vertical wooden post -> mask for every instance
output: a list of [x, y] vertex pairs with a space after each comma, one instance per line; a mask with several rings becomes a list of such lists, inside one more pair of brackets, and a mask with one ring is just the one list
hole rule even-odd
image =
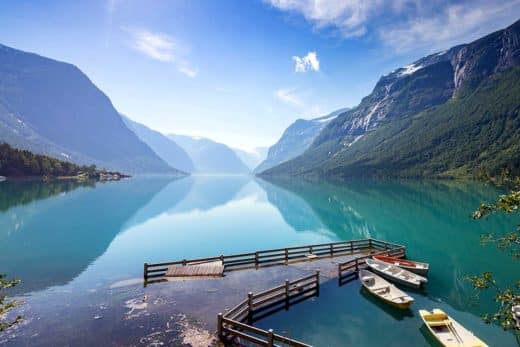
[[258, 268], [259, 262], [259, 257], [258, 252], [255, 252], [255, 267]]
[[384, 244], [385, 249], [384, 247], [385, 251], [388, 250], [388, 244], [386, 241]]
[[372, 240], [370, 237], [368, 241], [369, 248], [368, 246], [369, 250], [370, 254], [372, 251]]
[[309, 253], [312, 254], [313, 254], [313, 247], [311, 246], [309, 246]]
[[333, 256], [334, 252], [333, 244], [331, 242], [329, 246], [330, 250], [330, 255]]
[[318, 269], [316, 272], [316, 296], [319, 297], [320, 291], [320, 272]]
[[148, 286], [147, 285], [148, 277], [148, 263], [144, 263], [144, 269], [143, 273], [144, 281], [144, 287]]
[[289, 259], [288, 250], [289, 249], [285, 248], [285, 263], [288, 264]]
[[223, 334], [222, 330], [223, 320], [223, 315], [222, 313], [218, 313], [217, 328], [217, 336], [219, 341], [222, 341]]
[[356, 256], [355, 261], [355, 267], [357, 273], [359, 270], [358, 258]]
[[290, 290], [289, 292], [290, 287], [290, 283], [288, 279], [286, 279], [285, 282], [285, 307], [287, 311], [289, 309], [290, 295]]
[[253, 294], [254, 293], [250, 292], [248, 294], [248, 323], [250, 324], [252, 323], [253, 313]]
[[269, 347], [273, 347], [274, 345], [274, 334], [273, 329], [269, 329], [268, 332], [268, 337], [267, 335], [268, 341], [267, 346]]
[[349, 242], [350, 246], [350, 252], [353, 253], [353, 242], [351, 241]]
[[182, 265], [185, 266], [186, 266], [187, 262], [187, 260], [185, 259], [182, 260]]

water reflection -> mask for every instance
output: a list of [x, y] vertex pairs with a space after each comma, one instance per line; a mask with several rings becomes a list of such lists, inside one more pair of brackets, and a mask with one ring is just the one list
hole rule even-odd
[[[270, 183], [291, 192], [306, 202], [300, 214], [308, 214], [309, 208], [329, 230], [341, 239], [372, 237], [406, 245], [408, 256], [431, 263], [430, 282], [428, 286], [428, 296], [445, 299], [455, 308], [466, 309], [473, 303], [469, 300], [473, 292], [462, 278], [467, 274], [473, 274], [485, 271], [492, 271], [501, 283], [508, 283], [520, 277], [520, 270], [509, 256], [491, 247], [481, 247], [479, 243], [479, 235], [490, 230], [508, 231], [513, 223], [512, 218], [498, 215], [483, 221], [473, 221], [470, 217], [471, 212], [483, 201], [488, 201], [502, 193], [496, 188], [473, 182], [447, 181], [416, 181], [398, 182], [356, 181], [343, 184], [336, 184], [324, 182], [310, 182], [302, 180], [277, 180]], [[278, 206], [280, 211], [291, 210], [299, 205]], [[277, 204], [284, 203], [283, 199], [278, 199]], [[299, 214], [292, 210], [291, 214]]]
[[[0, 215], [0, 257], [1, 271], [24, 279], [21, 285], [14, 288], [17, 293], [43, 289], [53, 285], [65, 284], [82, 272], [91, 262], [104, 253], [113, 239], [121, 230], [126, 221], [142, 206], [170, 182], [171, 178], [153, 179], [134, 179], [95, 185], [95, 190], [66, 182], [43, 183], [39, 182], [24, 182], [6, 183], [2, 188], [10, 193], [5, 200], [12, 207]], [[29, 202], [28, 198], [41, 199], [51, 196], [54, 198]], [[26, 204], [18, 206], [22, 200]]]

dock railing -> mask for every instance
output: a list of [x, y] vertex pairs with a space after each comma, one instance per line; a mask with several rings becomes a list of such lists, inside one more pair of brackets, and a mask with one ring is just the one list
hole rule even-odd
[[155, 263], [144, 263], [144, 277], [145, 283], [151, 283], [164, 277], [167, 271], [170, 266], [182, 266], [199, 264], [203, 263], [220, 261], [224, 267], [224, 271], [229, 271], [267, 266], [280, 265], [319, 258], [332, 257], [351, 254], [363, 253], [367, 251], [382, 250], [392, 250], [403, 246], [370, 238], [364, 239], [309, 245], [274, 249], [257, 251], [248, 253], [235, 254], [193, 259], [185, 259], [171, 262]]
[[225, 341], [234, 338], [244, 339], [251, 343], [258, 345], [271, 347], [281, 344], [289, 346], [302, 347], [312, 347], [305, 343], [274, 333], [273, 329], [265, 330], [250, 325], [255, 321], [260, 319], [274, 310], [287, 309], [292, 305], [313, 296], [319, 296], [320, 279], [319, 274], [319, 270], [316, 273], [293, 281], [286, 280], [284, 284], [263, 291], [258, 293], [248, 293], [248, 297], [224, 314], [219, 313], [217, 317], [217, 334], [220, 341]]

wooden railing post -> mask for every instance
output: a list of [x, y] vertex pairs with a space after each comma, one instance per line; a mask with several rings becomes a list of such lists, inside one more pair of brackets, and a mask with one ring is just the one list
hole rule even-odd
[[384, 247], [385, 251], [388, 250], [388, 244], [386, 241], [384, 244], [385, 249]]
[[358, 258], [356, 256], [355, 261], [355, 267], [357, 273], [359, 270]]
[[350, 252], [352, 255], [353, 251], [353, 242], [351, 241], [349, 242], [350, 246]]
[[334, 254], [334, 248], [332, 242], [329, 246], [330, 250], [330, 255], [333, 256]]
[[268, 332], [268, 336], [267, 334], [268, 341], [267, 346], [269, 347], [273, 347], [274, 345], [274, 334], [273, 329], [269, 329]]
[[259, 262], [259, 257], [258, 252], [255, 252], [255, 267], [258, 268]]
[[369, 242], [368, 243], [369, 247], [367, 248], [369, 248], [369, 252], [373, 251], [372, 250], [372, 240], [370, 237], [368, 240]]
[[250, 292], [248, 294], [248, 321], [250, 325], [252, 323], [253, 313], [253, 294], [254, 293]]
[[285, 282], [285, 307], [287, 311], [289, 309], [290, 297], [290, 283], [288, 279], [286, 279]]
[[148, 263], [144, 263], [144, 270], [143, 274], [145, 285], [146, 287], [146, 283], [148, 278]]
[[288, 250], [289, 249], [285, 248], [285, 263], [288, 264], [289, 258]]
[[316, 272], [316, 296], [319, 297], [320, 291], [320, 272], [318, 269]]
[[223, 315], [222, 313], [218, 313], [217, 322], [217, 336], [219, 341], [222, 341], [223, 335], [222, 330], [223, 326]]

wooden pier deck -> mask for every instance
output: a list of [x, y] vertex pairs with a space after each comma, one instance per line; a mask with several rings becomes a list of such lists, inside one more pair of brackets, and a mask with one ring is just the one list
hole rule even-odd
[[222, 277], [224, 273], [224, 267], [221, 261], [216, 261], [212, 262], [198, 264], [194, 264], [183, 266], [170, 266], [166, 272], [164, 276], [167, 277], [181, 277], [185, 278], [194, 277]]
[[[298, 290], [293, 288], [291, 283], [296, 283], [303, 278], [313, 278], [309, 296], [319, 295], [319, 288], [321, 283], [337, 278], [340, 286], [355, 278], [358, 270], [366, 265], [364, 260], [375, 254], [386, 254], [399, 257], [405, 257], [405, 247], [400, 245], [373, 239], [357, 240], [259, 251], [248, 253], [214, 257], [144, 265], [144, 274], [145, 286], [152, 283], [171, 282], [162, 286], [156, 286], [156, 294], [166, 297], [174, 297], [176, 309], [186, 312], [212, 330], [217, 332], [218, 340], [248, 341], [254, 345], [273, 346], [283, 341], [289, 346], [308, 346], [304, 342], [296, 341], [273, 332], [259, 329], [250, 324], [258, 319], [256, 314], [268, 307], [287, 307], [298, 302]], [[219, 264], [223, 272], [218, 276], [195, 275], [205, 273], [217, 273], [212, 267]], [[185, 281], [185, 279], [197, 279], [197, 281]], [[253, 302], [248, 301], [252, 294]], [[265, 315], [272, 314], [268, 309]], [[235, 316], [235, 312], [241, 313]]]

